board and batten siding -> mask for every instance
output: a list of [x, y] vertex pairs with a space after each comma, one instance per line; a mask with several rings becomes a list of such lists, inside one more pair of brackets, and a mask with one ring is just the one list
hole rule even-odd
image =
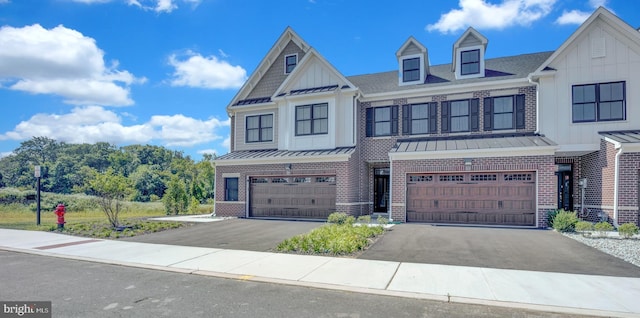
[[[541, 78], [540, 83], [539, 126], [540, 132], [561, 145], [559, 151], [566, 150], [598, 150], [600, 140], [599, 131], [606, 131], [636, 129], [640, 126], [640, 110], [637, 106], [640, 101], [640, 90], [634, 89], [640, 85], [640, 51], [638, 43], [633, 43], [626, 37], [602, 20], [598, 20], [585, 32], [548, 66], [556, 70], [555, 75]], [[626, 120], [579, 123], [572, 123], [572, 85], [626, 81]]]

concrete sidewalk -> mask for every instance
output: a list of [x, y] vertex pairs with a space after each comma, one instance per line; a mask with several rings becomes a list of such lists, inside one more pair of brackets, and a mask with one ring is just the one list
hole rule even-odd
[[210, 276], [377, 294], [455, 302], [530, 309], [563, 313], [623, 317], [640, 317], [640, 278], [613, 277], [497, 269], [410, 263], [330, 257], [219, 249], [92, 239], [47, 232], [0, 229], [0, 249], [81, 260]]

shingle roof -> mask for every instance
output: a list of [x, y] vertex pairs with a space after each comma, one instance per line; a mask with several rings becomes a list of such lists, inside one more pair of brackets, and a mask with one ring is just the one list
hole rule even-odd
[[544, 136], [531, 133], [523, 133], [519, 134], [506, 134], [484, 135], [466, 136], [444, 137], [422, 138], [399, 140], [397, 144], [392, 148], [390, 152], [401, 152], [440, 151], [486, 149], [505, 148], [540, 147], [551, 146], [556, 146], [554, 142]]
[[612, 131], [598, 132], [602, 136], [607, 137], [617, 142], [622, 143], [640, 143], [640, 130], [629, 130], [627, 131]]
[[349, 154], [354, 153], [355, 147], [340, 147], [335, 149], [315, 150], [296, 151], [278, 150], [276, 149], [260, 150], [234, 151], [216, 158], [216, 160], [234, 160], [249, 159], [286, 158], [298, 158], [308, 156], [327, 156], [345, 154]]
[[513, 56], [489, 59], [485, 60], [485, 77], [455, 80], [455, 75], [451, 70], [451, 64], [446, 64], [430, 66], [430, 74], [426, 79], [424, 84], [402, 86], [398, 85], [398, 71], [393, 71], [362, 75], [350, 76], [346, 78], [359, 88], [365, 94], [393, 92], [419, 88], [462, 84], [469, 83], [521, 78], [525, 78], [539, 67], [553, 52], [543, 52], [539, 53], [527, 54]]

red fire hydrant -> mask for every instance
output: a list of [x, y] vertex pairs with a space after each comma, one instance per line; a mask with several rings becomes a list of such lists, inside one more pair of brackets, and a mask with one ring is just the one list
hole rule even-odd
[[57, 225], [58, 230], [62, 231], [64, 228], [65, 221], [64, 217], [65, 213], [65, 206], [62, 204], [58, 204], [55, 211], [54, 212], [57, 216]]

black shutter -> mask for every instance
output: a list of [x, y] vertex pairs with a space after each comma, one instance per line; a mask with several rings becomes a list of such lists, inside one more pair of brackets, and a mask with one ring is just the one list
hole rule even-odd
[[434, 134], [438, 132], [437, 121], [437, 102], [430, 102], [428, 108], [429, 106], [429, 133], [434, 133]]
[[403, 135], [407, 135], [411, 133], [411, 105], [403, 105], [402, 114], [402, 133]]
[[441, 104], [441, 129], [442, 133], [448, 133], [450, 129], [450, 102], [448, 101], [443, 101]]
[[367, 108], [366, 111], [366, 136], [368, 137], [372, 137], [373, 135], [373, 124], [374, 120], [373, 115], [373, 108]]
[[470, 129], [473, 133], [479, 131], [479, 99], [475, 98], [477, 99], [471, 99], [470, 102]]
[[398, 114], [398, 107], [396, 104], [395, 106], [391, 106], [391, 135], [398, 135], [398, 119], [399, 121]]
[[491, 131], [493, 128], [493, 98], [488, 97], [490, 98], [484, 98], [484, 103], [483, 108], [484, 106], [484, 126], [483, 124], [484, 131]]
[[525, 95], [523, 94], [519, 94], [521, 95], [516, 95], [516, 116], [516, 129], [524, 129], [526, 128], [525, 117]]

